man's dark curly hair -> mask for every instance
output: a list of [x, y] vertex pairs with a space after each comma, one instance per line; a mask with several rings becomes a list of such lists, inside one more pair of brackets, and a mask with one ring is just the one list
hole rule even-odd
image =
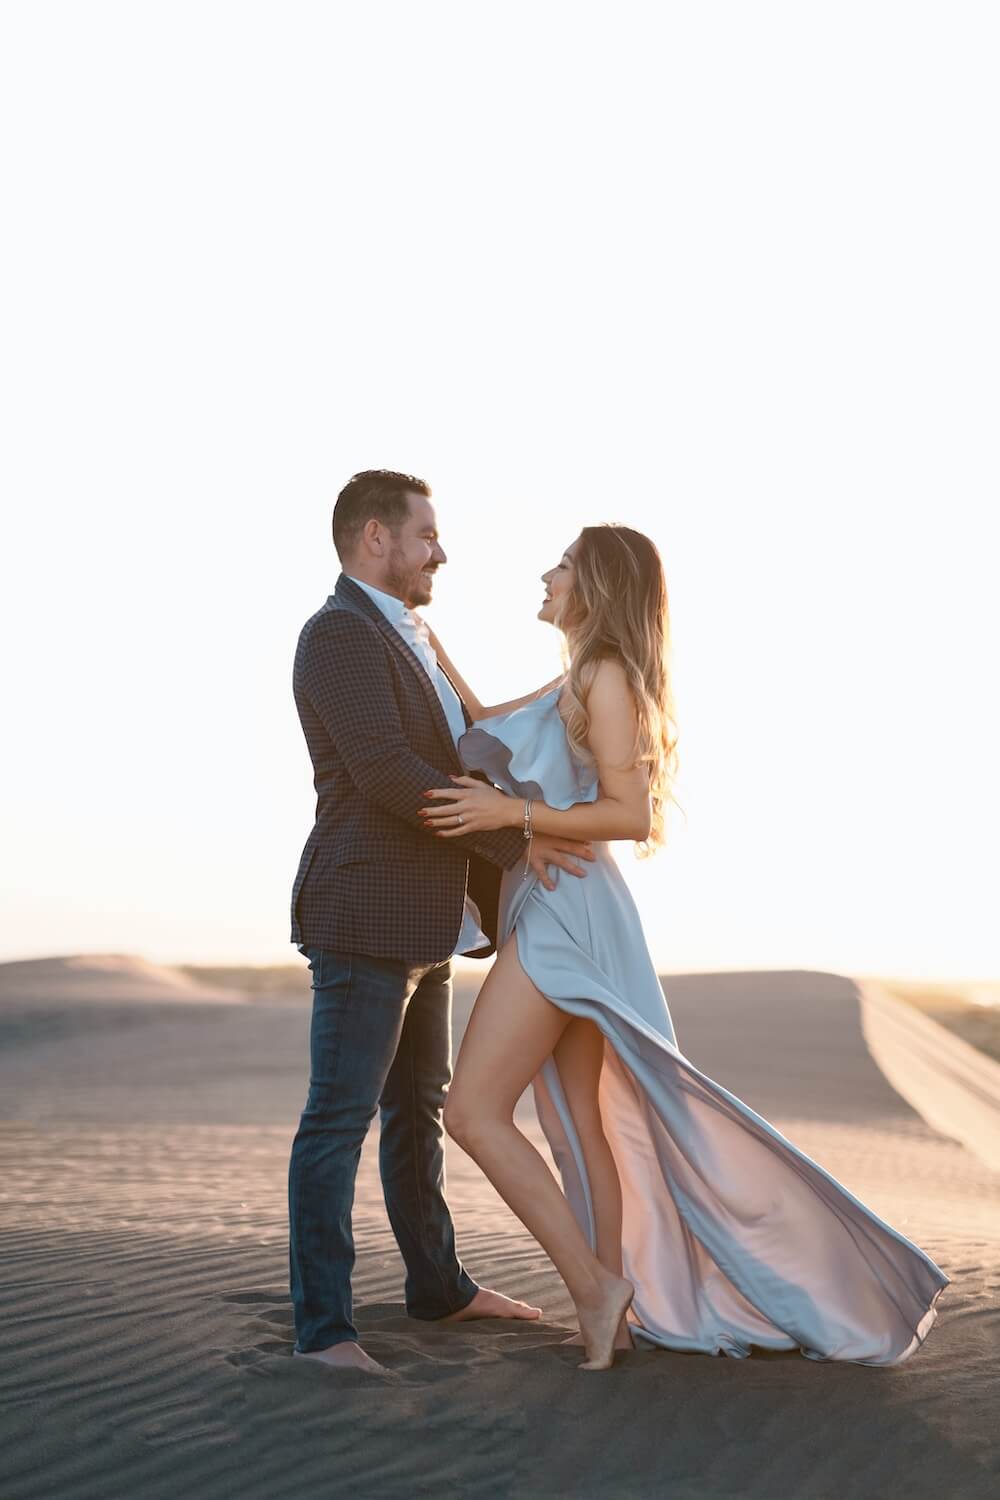
[[360, 472], [352, 477], [339, 494], [333, 511], [332, 526], [334, 544], [341, 561], [354, 552], [361, 533], [368, 520], [377, 519], [395, 535], [409, 516], [408, 493], [415, 492], [430, 497], [431, 489], [426, 482], [414, 476], [388, 470], [380, 469]]

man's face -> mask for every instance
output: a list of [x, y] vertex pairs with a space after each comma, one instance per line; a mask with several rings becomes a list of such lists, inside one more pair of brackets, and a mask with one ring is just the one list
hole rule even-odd
[[434, 578], [437, 568], [448, 560], [439, 543], [435, 512], [430, 500], [420, 493], [411, 491], [408, 495], [409, 515], [395, 536], [389, 534], [385, 570], [387, 590], [397, 595], [410, 607], [425, 605], [431, 602]]

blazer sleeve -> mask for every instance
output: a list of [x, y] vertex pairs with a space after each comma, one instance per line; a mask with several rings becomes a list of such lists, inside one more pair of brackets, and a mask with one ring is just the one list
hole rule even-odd
[[[364, 795], [431, 839], [418, 810], [426, 805], [425, 790], [442, 784], [444, 773], [413, 752], [404, 730], [394, 689], [387, 648], [377, 631], [362, 618], [346, 610], [331, 610], [302, 634], [296, 655], [294, 673], [295, 690], [308, 700], [335, 745], [356, 787]], [[455, 847], [477, 854], [502, 868], [511, 868], [524, 853], [523, 836], [514, 828], [475, 833], [449, 841]]]

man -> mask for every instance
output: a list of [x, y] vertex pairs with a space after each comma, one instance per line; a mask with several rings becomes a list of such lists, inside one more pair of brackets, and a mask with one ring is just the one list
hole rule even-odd
[[[441, 669], [413, 607], [430, 603], [436, 570], [446, 562], [427, 484], [391, 471], [369, 471], [354, 476], [336, 500], [332, 535], [343, 569], [332, 597], [303, 627], [293, 668], [295, 700], [313, 764], [318, 799], [316, 821], [303, 852], [292, 896], [292, 939], [309, 959], [313, 988], [310, 1089], [291, 1153], [289, 1177], [291, 1291], [297, 1329], [296, 1354], [385, 1374], [360, 1347], [352, 1318], [350, 1277], [354, 1261], [351, 1212], [360, 1151], [376, 1108], [381, 1108], [380, 1171], [389, 1218], [406, 1266], [406, 1305], [410, 1316], [427, 1320], [539, 1317], [539, 1310], [477, 1286], [458, 1260], [451, 1217], [445, 1200], [441, 1114], [450, 1075], [451, 954], [485, 957], [494, 952], [500, 873], [526, 857], [521, 833], [510, 829], [439, 841], [420, 818], [426, 792], [462, 770], [455, 747], [469, 720], [457, 693]], [[534, 837], [530, 862], [543, 878], [550, 864], [582, 877], [572, 855], [590, 857], [588, 845]]]

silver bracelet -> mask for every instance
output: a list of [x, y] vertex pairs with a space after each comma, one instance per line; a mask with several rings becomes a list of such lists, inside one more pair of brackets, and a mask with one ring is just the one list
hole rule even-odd
[[531, 808], [531, 800], [526, 798], [524, 809], [523, 838], [530, 841], [533, 835]]

